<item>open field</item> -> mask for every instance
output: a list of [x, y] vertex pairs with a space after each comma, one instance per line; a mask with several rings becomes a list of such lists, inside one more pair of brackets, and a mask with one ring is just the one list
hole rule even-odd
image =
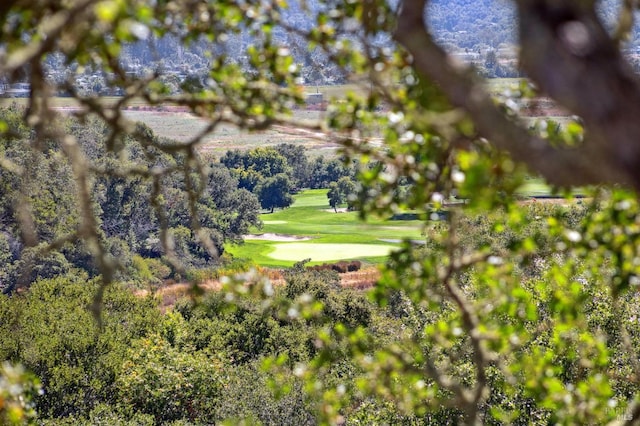
[[[79, 104], [74, 97], [51, 97], [49, 99], [50, 107], [58, 109], [73, 109], [79, 107]], [[22, 106], [27, 106], [29, 99], [25, 97], [21, 98], [4, 98], [0, 97], [0, 107], [6, 107], [15, 104]], [[105, 105], [112, 105], [121, 99], [120, 97], [104, 96], [99, 98], [100, 102]], [[127, 106], [132, 107], [137, 107], [147, 105], [143, 99], [133, 99], [128, 102]]]
[[[243, 131], [232, 125], [218, 125], [215, 131], [205, 136], [201, 144], [201, 151], [221, 155], [231, 149], [252, 149], [257, 147], [288, 143], [301, 144], [308, 150], [310, 155], [332, 155], [338, 146], [320, 134], [315, 134], [297, 126], [276, 126], [261, 132], [251, 132]], [[169, 106], [165, 108], [146, 108], [142, 99], [133, 99], [127, 104], [126, 117], [131, 120], [145, 123], [159, 136], [186, 143], [206, 127], [207, 121], [192, 115], [182, 109]], [[343, 99], [348, 92], [363, 93], [367, 87], [352, 84], [346, 85], [322, 86], [306, 86], [305, 93], [322, 93], [325, 101], [333, 99]], [[517, 90], [521, 80], [516, 78], [487, 79], [488, 90], [497, 95]], [[299, 122], [309, 122], [321, 120], [326, 112], [300, 109], [294, 111], [292, 119]], [[542, 101], [541, 105], [535, 104], [526, 108], [537, 114], [549, 116], [562, 124], [567, 117], [556, 116], [559, 112]], [[65, 97], [50, 98], [52, 107], [64, 112], [78, 108], [78, 104], [73, 98]], [[26, 107], [28, 98], [0, 98], [0, 106], [7, 106], [14, 103]], [[104, 97], [99, 100], [106, 104], [114, 104], [119, 98], [111, 97]], [[530, 116], [526, 121], [532, 121], [537, 118]]]
[[296, 195], [294, 205], [288, 209], [262, 215], [264, 225], [263, 229], [256, 232], [288, 236], [309, 237], [306, 241], [295, 240], [282, 242], [282, 238], [256, 239], [247, 239], [243, 245], [228, 246], [227, 250], [234, 256], [251, 259], [260, 265], [273, 267], [290, 266], [294, 263], [308, 258], [312, 259], [311, 264], [351, 259], [359, 259], [374, 263], [384, 261], [390, 251], [398, 246], [397, 242], [404, 238], [423, 240], [420, 221], [371, 220], [367, 222], [360, 221], [357, 212], [348, 212], [336, 213], [329, 208], [325, 190], [309, 190]]
[[517, 90], [522, 80], [521, 78], [492, 78], [486, 80], [486, 85], [489, 91], [497, 94], [505, 91], [506, 90]]
[[[221, 155], [232, 149], [250, 150], [259, 146], [267, 146], [288, 143], [300, 144], [306, 147], [311, 156], [333, 154], [338, 147], [321, 134], [316, 134], [300, 127], [276, 125], [267, 130], [260, 132], [247, 132], [229, 124], [221, 124], [215, 130], [204, 137], [201, 143], [201, 151]], [[181, 142], [187, 142], [191, 140], [207, 126], [207, 120], [195, 116], [178, 108], [174, 110], [170, 107], [156, 109], [144, 108], [142, 102], [133, 100], [129, 105], [130, 108], [124, 111], [124, 115], [133, 122], [142, 122], [151, 128], [156, 135]], [[292, 121], [304, 123], [315, 122], [321, 119], [324, 112], [311, 110], [298, 109], [293, 111]], [[61, 112], [71, 112], [78, 108], [78, 103], [72, 98], [65, 98], [60, 97], [51, 99], [51, 106]], [[0, 98], [0, 106], [5, 107], [15, 103], [20, 106], [26, 106], [28, 100], [24, 98]], [[106, 97], [101, 100], [106, 104], [116, 103], [117, 98]], [[345, 94], [344, 90], [327, 90], [321, 87], [321, 91], [333, 92]]]
[[[249, 150], [261, 146], [267, 146], [288, 143], [300, 144], [306, 147], [311, 155], [333, 153], [337, 146], [320, 134], [315, 134], [301, 128], [280, 126], [276, 126], [261, 132], [250, 132], [239, 129], [232, 125], [223, 124], [218, 126], [215, 131], [205, 136], [201, 143], [201, 151], [222, 155], [228, 150], [235, 149]], [[186, 112], [142, 111], [129, 110], [124, 113], [130, 120], [143, 122], [151, 128], [157, 135], [182, 142], [187, 142], [206, 127], [207, 122]], [[293, 120], [305, 122], [318, 120], [323, 112], [316, 111], [294, 110]]]
[[363, 95], [366, 91], [365, 86], [353, 84], [346, 84], [342, 85], [329, 85], [309, 86], [305, 86], [305, 93], [322, 93], [325, 100], [337, 99], [341, 99], [345, 98], [347, 93], [351, 92]]
[[[312, 85], [304, 87], [304, 93], [309, 94], [318, 93], [322, 94], [325, 100], [338, 99], [344, 99], [348, 93], [352, 92], [362, 94], [366, 91], [365, 86], [353, 84], [346, 84], [342, 85]], [[77, 108], [80, 104], [72, 97], [49, 97], [50, 105], [54, 108]], [[21, 106], [26, 106], [30, 98], [24, 97], [0, 97], [0, 107], [6, 107], [14, 103]], [[147, 103], [141, 98], [133, 98], [127, 102], [127, 107], [131, 108], [147, 106]], [[122, 98], [114, 96], [103, 96], [98, 99], [106, 105], [112, 105]]]
[[[546, 183], [541, 178], [529, 178], [517, 191], [518, 194], [524, 197], [535, 198], [561, 198], [566, 195], [562, 192], [554, 192], [554, 189]], [[576, 188], [571, 191], [570, 192], [569, 196], [577, 198], [585, 197], [590, 191], [586, 188]]]

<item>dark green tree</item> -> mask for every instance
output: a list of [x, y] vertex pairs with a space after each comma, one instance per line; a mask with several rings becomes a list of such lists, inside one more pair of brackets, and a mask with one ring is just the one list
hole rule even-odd
[[343, 176], [336, 182], [331, 182], [329, 185], [329, 189], [327, 196], [330, 205], [337, 214], [337, 206], [346, 202], [348, 203], [348, 209], [351, 209], [357, 193], [356, 185], [352, 179], [347, 176]]
[[230, 169], [234, 175], [239, 181], [240, 187], [253, 192], [255, 188], [259, 185], [264, 178], [270, 178], [282, 173], [290, 175], [292, 170], [287, 161], [287, 158], [278, 152], [275, 148], [267, 147], [260, 147], [244, 152], [237, 150], [229, 151], [221, 158], [220, 162]]
[[337, 207], [345, 201], [343, 192], [341, 191], [336, 182], [330, 182], [329, 189], [327, 193], [327, 197], [329, 200], [329, 204], [334, 210], [337, 214]]
[[295, 188], [300, 188], [309, 187], [308, 182], [310, 170], [309, 169], [309, 159], [308, 161], [306, 150], [303, 145], [298, 145], [290, 143], [276, 145], [275, 149], [287, 159], [287, 164], [293, 169], [291, 174]]
[[347, 202], [349, 211], [353, 208], [353, 203], [357, 194], [357, 188], [356, 184], [353, 179], [349, 176], [343, 176], [337, 181], [337, 185], [339, 190], [342, 194], [345, 202]]
[[284, 208], [288, 207], [293, 203], [293, 199], [292, 195], [293, 187], [287, 174], [282, 173], [273, 177], [264, 179], [262, 183], [256, 188], [256, 192], [260, 201], [262, 208], [268, 209], [272, 214], [275, 208]]
[[201, 203], [208, 213], [201, 215], [203, 225], [220, 232], [225, 241], [239, 242], [248, 232], [250, 227], [255, 226], [259, 227], [261, 223], [259, 217], [260, 203], [256, 195], [241, 187], [237, 179], [233, 177], [230, 171], [226, 168], [214, 163], [207, 171], [207, 183], [201, 199]]
[[246, 168], [256, 171], [263, 177], [268, 178], [281, 174], [285, 174], [289, 175], [291, 172], [291, 167], [288, 163], [287, 158], [276, 149], [271, 147], [258, 147], [248, 152], [248, 156]]

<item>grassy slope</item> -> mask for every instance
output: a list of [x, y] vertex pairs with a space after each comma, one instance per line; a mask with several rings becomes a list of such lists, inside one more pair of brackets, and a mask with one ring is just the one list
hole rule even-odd
[[[364, 244], [374, 246], [384, 245], [389, 246], [394, 245], [381, 240], [386, 239], [393, 240], [403, 238], [421, 239], [421, 223], [417, 221], [398, 221], [370, 220], [365, 223], [359, 220], [357, 212], [338, 213], [330, 212], [325, 190], [309, 190], [298, 194], [292, 207], [270, 214], [262, 214], [264, 226], [260, 232], [312, 237], [314, 239], [305, 242], [287, 243], [257, 240], [250, 240], [241, 245], [227, 247], [228, 251], [238, 257], [249, 258], [264, 266], [291, 266], [293, 261], [273, 259], [268, 256], [278, 245], [295, 244], [296, 250], [300, 251], [300, 260], [327, 252], [325, 248], [335, 252], [335, 247], [321, 245], [324, 244]], [[384, 260], [386, 256], [365, 256], [360, 256], [364, 261], [379, 262]], [[308, 246], [308, 252], [302, 249]], [[343, 260], [339, 257], [332, 260]], [[321, 261], [311, 263], [323, 263]]]

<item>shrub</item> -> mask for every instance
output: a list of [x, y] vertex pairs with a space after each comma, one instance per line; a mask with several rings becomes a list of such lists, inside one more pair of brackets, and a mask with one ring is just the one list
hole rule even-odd
[[183, 419], [205, 421], [210, 422], [216, 418], [216, 410], [224, 385], [222, 363], [198, 351], [189, 352], [172, 346], [160, 336], [157, 335], [134, 342], [123, 365], [123, 369], [117, 380], [118, 393], [124, 403], [131, 411], [153, 415], [157, 424]]

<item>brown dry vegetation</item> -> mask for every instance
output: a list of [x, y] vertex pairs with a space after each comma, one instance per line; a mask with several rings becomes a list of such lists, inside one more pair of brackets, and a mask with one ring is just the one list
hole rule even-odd
[[[220, 124], [215, 130], [204, 137], [199, 145], [201, 152], [221, 154], [232, 149], [248, 150], [261, 146], [272, 146], [284, 143], [292, 143], [301, 144], [312, 153], [317, 154], [336, 151], [337, 145], [323, 134], [312, 132], [300, 126], [288, 125], [278, 125], [264, 131], [256, 132], [243, 131], [230, 124]], [[200, 131], [206, 127], [207, 121], [185, 112], [170, 110], [166, 106], [164, 110], [135, 108], [127, 110], [125, 114], [129, 120], [142, 122], [151, 128], [156, 135], [181, 142], [188, 142]], [[317, 111], [295, 110], [293, 119], [302, 123], [318, 120], [322, 116], [322, 112]]]
[[[192, 284], [184, 283], [169, 283], [152, 292], [160, 301], [160, 307], [162, 311], [170, 310], [179, 299], [192, 297], [196, 294], [205, 294], [212, 291], [219, 291], [222, 287], [220, 280], [207, 280], [197, 285], [196, 292]], [[372, 287], [380, 277], [380, 272], [378, 268], [374, 266], [370, 266], [359, 270], [340, 274], [341, 284], [344, 288], [349, 288], [362, 290], [367, 289]], [[281, 286], [286, 284], [283, 271], [278, 269], [270, 269], [266, 268], [260, 272], [267, 277], [274, 286]], [[144, 297], [150, 294], [150, 290], [141, 290], [136, 292], [137, 296]]]
[[527, 100], [521, 102], [521, 106], [519, 110], [520, 116], [536, 118], [557, 117], [569, 117], [571, 114], [551, 99], [547, 97], [539, 97]]

